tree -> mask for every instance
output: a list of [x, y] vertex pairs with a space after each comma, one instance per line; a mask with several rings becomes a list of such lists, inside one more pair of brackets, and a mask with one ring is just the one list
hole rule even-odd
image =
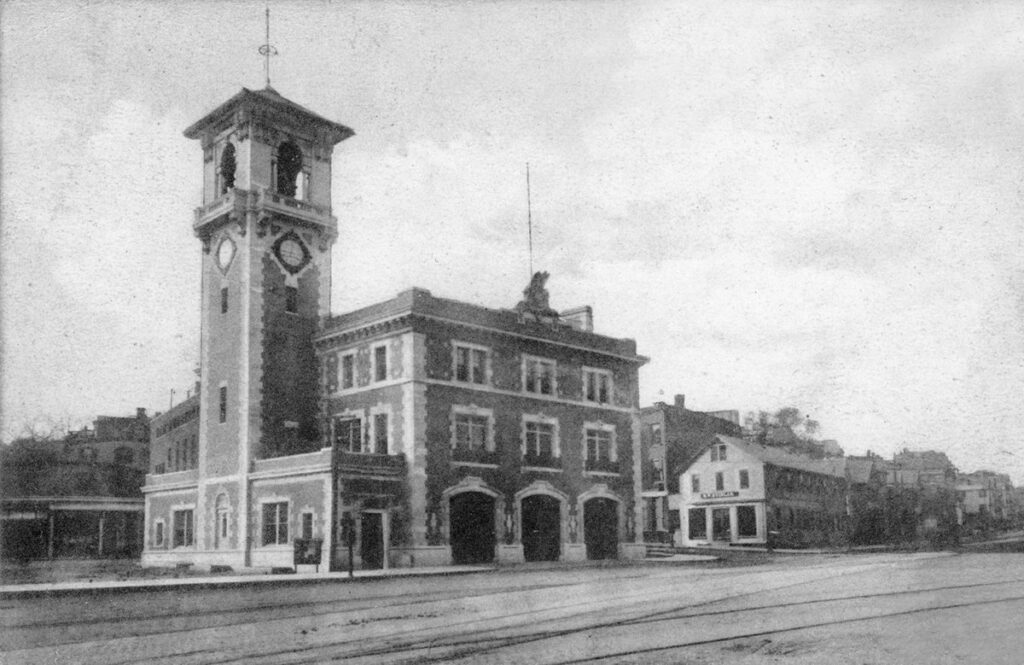
[[827, 456], [825, 446], [816, 437], [820, 430], [820, 424], [804, 414], [796, 407], [788, 406], [779, 409], [773, 413], [762, 411], [748, 413], [744, 420], [745, 437], [761, 445], [783, 448], [795, 453], [806, 455], [819, 459]]

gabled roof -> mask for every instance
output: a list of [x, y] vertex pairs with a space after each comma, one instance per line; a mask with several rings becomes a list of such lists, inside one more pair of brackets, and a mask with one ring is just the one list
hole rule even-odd
[[333, 144], [340, 142], [354, 135], [354, 131], [345, 126], [327, 119], [300, 105], [282, 96], [270, 86], [261, 90], [252, 90], [245, 88], [186, 129], [183, 134], [188, 138], [197, 139], [208, 128], [241, 107], [255, 108], [256, 107], [269, 108], [299, 120], [300, 124], [325, 132]]
[[845, 478], [845, 458], [816, 460], [794, 454], [780, 448], [763, 446], [743, 439], [717, 434], [716, 438], [719, 442], [735, 446], [747, 454], [765, 463], [780, 467]]

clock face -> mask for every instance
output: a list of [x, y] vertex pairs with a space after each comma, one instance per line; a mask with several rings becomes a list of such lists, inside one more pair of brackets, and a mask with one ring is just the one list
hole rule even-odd
[[287, 265], [293, 267], [298, 267], [303, 263], [305, 256], [305, 252], [303, 247], [297, 239], [287, 238], [280, 244], [278, 252], [279, 258]]
[[293, 231], [289, 231], [280, 237], [273, 247], [274, 253], [281, 264], [290, 274], [297, 274], [311, 261], [311, 254], [297, 234]]
[[234, 244], [230, 239], [226, 238], [221, 241], [217, 251], [217, 262], [222, 271], [226, 271], [232, 260], [235, 252]]

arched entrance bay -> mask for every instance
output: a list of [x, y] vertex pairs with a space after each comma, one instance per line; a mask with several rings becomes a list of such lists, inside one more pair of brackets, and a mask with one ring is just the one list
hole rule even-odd
[[482, 563], [494, 561], [496, 539], [495, 530], [495, 499], [487, 494], [471, 491], [452, 495], [449, 504], [450, 540], [453, 562], [459, 564]]
[[584, 538], [587, 554], [587, 558], [592, 560], [617, 558], [618, 542], [618, 503], [612, 499], [606, 498], [591, 498], [584, 503]]
[[561, 546], [561, 503], [556, 497], [540, 494], [523, 497], [521, 504], [521, 538], [525, 561], [559, 561]]

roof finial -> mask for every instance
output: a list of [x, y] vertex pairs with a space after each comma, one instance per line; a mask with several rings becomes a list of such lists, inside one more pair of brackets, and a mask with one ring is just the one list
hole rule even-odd
[[266, 36], [266, 40], [264, 44], [260, 46], [259, 53], [264, 56], [265, 63], [264, 64], [266, 83], [266, 88], [270, 89], [270, 57], [278, 53], [275, 47], [270, 44], [270, 16], [269, 5], [267, 5], [265, 14]]

